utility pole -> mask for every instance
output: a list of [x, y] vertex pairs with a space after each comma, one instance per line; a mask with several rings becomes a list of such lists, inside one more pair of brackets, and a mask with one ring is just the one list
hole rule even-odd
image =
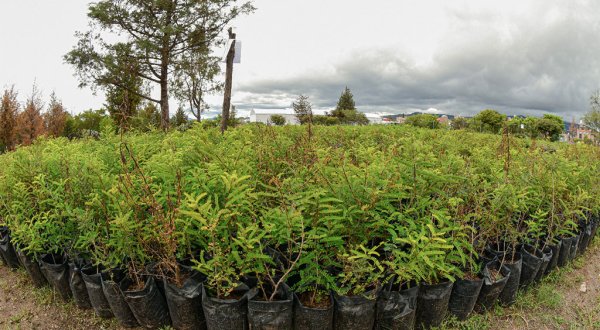
[[224, 94], [224, 99], [222, 113], [221, 130], [222, 135], [227, 128], [230, 114], [231, 101], [232, 85], [233, 65], [235, 54], [235, 42], [236, 36], [231, 27], [228, 30], [230, 42], [230, 47], [227, 54], [226, 59], [226, 76]]

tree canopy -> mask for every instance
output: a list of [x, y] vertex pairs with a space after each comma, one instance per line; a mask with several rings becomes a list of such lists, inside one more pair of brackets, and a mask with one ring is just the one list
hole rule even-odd
[[355, 102], [353, 98], [353, 94], [347, 86], [345, 88], [340, 97], [337, 104], [336, 109], [331, 112], [331, 116], [338, 118], [340, 124], [354, 124], [365, 125], [369, 123], [369, 122], [364, 113], [359, 112], [356, 108]]
[[591, 96], [590, 101], [590, 111], [583, 117], [583, 121], [585, 125], [593, 131], [596, 137], [600, 138], [600, 90]]
[[353, 95], [349, 88], [346, 86], [339, 99], [336, 108], [336, 110], [356, 110], [355, 102], [353, 98]]
[[497, 134], [502, 127], [503, 123], [506, 119], [506, 115], [501, 114], [495, 110], [487, 109], [482, 111], [472, 118], [471, 127], [473, 129], [481, 132], [485, 132]]
[[17, 120], [19, 105], [17, 98], [17, 93], [12, 86], [10, 89], [6, 89], [3, 94], [0, 106], [0, 152], [7, 150], [12, 150], [16, 144]]
[[187, 116], [185, 113], [184, 109], [181, 107], [179, 107], [171, 120], [172, 123], [175, 127], [179, 127], [183, 125], [187, 124], [188, 120]]
[[[78, 43], [65, 57], [66, 61], [75, 67], [81, 85], [89, 85], [101, 88], [112, 86], [127, 90], [147, 100], [160, 105], [161, 111], [161, 128], [166, 129], [169, 124], [169, 98], [176, 79], [187, 79], [188, 75], [174, 76], [174, 71], [194, 58], [193, 54], [206, 53], [206, 50], [222, 42], [218, 37], [228, 23], [240, 15], [252, 12], [254, 8], [251, 1], [243, 2], [235, 0], [102, 0], [90, 4], [88, 14], [91, 30], [85, 33], [77, 32]], [[155, 98], [149, 91], [137, 90], [123, 81], [125, 73], [139, 77], [145, 85], [160, 88], [160, 98]], [[136, 65], [123, 65], [124, 63], [132, 63]]]
[[118, 84], [110, 84], [107, 80], [105, 88], [106, 101], [105, 106], [114, 122], [122, 129], [126, 130], [130, 128], [132, 118], [136, 116], [144, 98], [141, 97], [144, 84], [144, 80], [138, 75], [140, 67], [139, 63], [130, 56], [132, 51], [130, 45], [120, 44], [115, 47], [116, 57], [114, 60], [115, 70], [120, 72], [120, 76], [113, 78], [118, 80]]
[[304, 95], [299, 95], [297, 99], [292, 103], [292, 107], [298, 120], [300, 124], [305, 124], [311, 121], [312, 117], [312, 104], [308, 101], [309, 97]]
[[468, 126], [468, 121], [466, 118], [459, 116], [457, 117], [455, 117], [451, 124], [452, 129], [457, 130], [466, 129]]
[[557, 116], [549, 114], [545, 114], [543, 117], [538, 119], [536, 123], [536, 128], [540, 135], [544, 137], [553, 141], [558, 141], [560, 137], [564, 130], [564, 123], [562, 117]]
[[57, 97], [55, 93], [52, 93], [50, 97], [50, 103], [47, 112], [43, 115], [45, 122], [46, 130], [48, 135], [54, 137], [58, 137], [63, 135], [65, 130], [68, 114], [65, 109], [61, 101]]
[[42, 116], [42, 112], [44, 105], [40, 93], [35, 84], [34, 84], [32, 92], [26, 102], [23, 110], [17, 117], [17, 135], [19, 143], [23, 145], [29, 145], [38, 137], [45, 134], [45, 124]]
[[282, 126], [286, 124], [286, 118], [281, 115], [275, 114], [270, 116], [270, 120], [269, 121], [273, 124], [277, 126]]
[[419, 114], [411, 116], [410, 116], [406, 119], [405, 123], [413, 126], [433, 129], [440, 128], [440, 124], [437, 120], [437, 118], [435, 115], [427, 114]]

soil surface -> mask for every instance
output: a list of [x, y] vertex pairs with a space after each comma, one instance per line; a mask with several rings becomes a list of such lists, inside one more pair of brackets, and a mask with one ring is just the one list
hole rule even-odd
[[594, 329], [600, 329], [600, 239], [596, 238], [582, 257], [577, 258], [572, 264], [561, 270], [555, 275], [550, 275], [539, 285], [534, 287], [519, 297], [515, 306], [498, 311], [487, 319], [490, 329]]
[[326, 309], [330, 307], [332, 302], [331, 301], [330, 296], [321, 294], [317, 294], [315, 298], [314, 292], [306, 292], [299, 295], [299, 300], [301, 301], [302, 305], [309, 308]]
[[35, 289], [24, 270], [11, 270], [1, 264], [0, 269], [0, 329], [84, 329], [88, 330], [97, 329], [125, 329], [118, 326], [117, 320], [104, 320], [95, 316], [92, 310], [82, 310], [77, 308], [73, 302], [66, 304], [61, 302], [57, 294], [49, 288]]

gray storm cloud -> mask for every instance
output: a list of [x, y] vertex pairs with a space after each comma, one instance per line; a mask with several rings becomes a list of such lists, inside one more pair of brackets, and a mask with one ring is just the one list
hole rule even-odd
[[435, 53], [431, 61], [424, 65], [418, 65], [395, 49], [373, 49], [366, 51], [355, 51], [346, 60], [333, 65], [333, 70], [322, 70], [283, 80], [261, 80], [243, 84], [239, 89], [246, 95], [241, 102], [256, 107], [253, 102], [260, 100], [261, 104], [285, 103], [298, 94], [309, 95], [314, 105], [320, 107], [334, 106], [344, 86], [350, 86], [360, 110], [400, 112], [416, 109], [438, 108], [448, 113], [470, 115], [486, 108], [493, 108], [506, 113], [539, 115], [548, 112], [557, 114], [569, 119], [573, 116], [580, 116], [588, 110], [588, 100], [591, 93], [600, 87], [600, 20], [596, 15], [600, 10], [600, 3], [584, 1], [573, 2], [565, 9], [560, 6], [566, 2], [538, 2], [541, 14], [529, 15], [503, 25], [493, 17], [486, 19], [485, 13], [451, 13], [455, 22]]

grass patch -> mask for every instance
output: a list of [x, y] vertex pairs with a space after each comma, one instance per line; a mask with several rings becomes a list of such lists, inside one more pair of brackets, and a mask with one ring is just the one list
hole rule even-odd
[[42, 305], [48, 305], [54, 302], [54, 293], [52, 289], [46, 286], [45, 287], [39, 288], [32, 290], [33, 296], [36, 303]]
[[585, 258], [578, 257], [574, 260], [573, 260], [571, 264], [574, 269], [581, 269], [585, 266], [586, 262]]
[[555, 269], [538, 284], [531, 287], [526, 291], [519, 291], [516, 302], [512, 307], [504, 308], [497, 305], [493, 312], [483, 315], [473, 315], [469, 320], [462, 322], [455, 319], [449, 319], [438, 329], [494, 329], [509, 328], [513, 329], [532, 328], [533, 325], [551, 329], [600, 329], [600, 296], [595, 299], [593, 309], [588, 305], [582, 306], [575, 303], [567, 306], [564, 291], [578, 290], [581, 283], [587, 279], [579, 270], [588, 266], [591, 262], [590, 255], [595, 254], [600, 247], [600, 240], [596, 239], [589, 245], [584, 257], [579, 257], [564, 267]]
[[553, 285], [547, 284], [543, 284], [538, 288], [536, 296], [540, 306], [551, 309], [555, 309], [561, 306], [563, 299], [563, 295], [557, 291]]
[[[449, 319], [439, 328], [440, 330], [453, 329], [467, 330], [476, 329], [491, 329], [497, 319], [509, 318], [514, 320], [513, 326], [525, 327], [528, 326], [528, 317], [533, 313], [542, 318], [545, 318], [547, 323], [554, 324], [557, 328], [567, 323], [564, 318], [548, 312], [557, 309], [561, 307], [564, 301], [563, 295], [556, 289], [559, 284], [570, 278], [568, 275], [574, 271], [572, 267], [568, 266], [556, 270], [542, 280], [541, 283], [534, 284], [524, 291], [520, 290], [517, 295], [516, 303], [512, 306], [507, 308], [503, 308], [497, 304], [492, 312], [484, 314], [473, 314], [467, 321], [461, 322], [454, 318]], [[572, 286], [576, 281], [570, 280]]]
[[34, 315], [29, 311], [24, 310], [19, 313], [10, 317], [9, 319], [9, 323], [14, 325], [15, 324], [19, 324], [21, 321], [29, 319]]
[[472, 314], [467, 321], [460, 321], [454, 317], [447, 319], [440, 327], [432, 329], [443, 330], [457, 329], [464, 330], [485, 330], [490, 329], [490, 314]]

